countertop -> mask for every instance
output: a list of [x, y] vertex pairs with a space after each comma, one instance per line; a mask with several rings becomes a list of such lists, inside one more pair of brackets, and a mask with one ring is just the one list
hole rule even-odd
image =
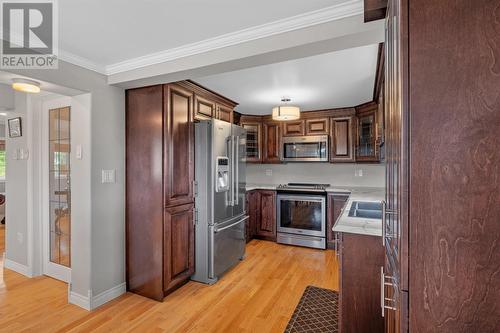
[[[385, 199], [385, 189], [376, 187], [336, 186], [332, 186], [325, 189], [329, 193], [344, 194], [349, 195], [349, 198], [334, 226], [332, 231], [375, 236], [382, 236], [382, 223], [381, 219], [373, 219], [353, 217], [349, 217], [348, 214], [353, 201], [360, 201], [379, 202]], [[278, 184], [262, 184], [248, 183], [245, 190], [249, 191], [258, 189], [269, 190], [276, 190]]]

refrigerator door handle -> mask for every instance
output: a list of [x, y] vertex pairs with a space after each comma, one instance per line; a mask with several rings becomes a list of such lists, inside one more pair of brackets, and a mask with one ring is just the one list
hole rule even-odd
[[233, 206], [237, 206], [239, 201], [238, 197], [239, 189], [239, 136], [234, 136], [234, 159], [235, 171], [234, 184]]
[[229, 187], [228, 191], [226, 193], [229, 197], [226, 201], [226, 205], [229, 206], [233, 206], [233, 200], [234, 202], [233, 194], [234, 196], [233, 185], [234, 170], [233, 159], [233, 143], [232, 136], [228, 136], [226, 139], [226, 149], [230, 165]]

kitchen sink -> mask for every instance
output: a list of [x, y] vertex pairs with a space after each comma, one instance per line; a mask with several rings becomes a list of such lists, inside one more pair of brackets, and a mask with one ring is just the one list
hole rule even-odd
[[351, 206], [348, 216], [351, 217], [363, 218], [376, 219], [382, 219], [382, 204], [379, 202], [374, 202], [354, 201]]

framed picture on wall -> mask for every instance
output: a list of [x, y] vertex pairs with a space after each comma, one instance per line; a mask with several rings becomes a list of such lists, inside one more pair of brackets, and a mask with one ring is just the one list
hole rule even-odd
[[17, 117], [17, 118], [8, 119], [8, 123], [9, 137], [12, 138], [21, 137], [22, 135], [22, 126], [21, 117]]

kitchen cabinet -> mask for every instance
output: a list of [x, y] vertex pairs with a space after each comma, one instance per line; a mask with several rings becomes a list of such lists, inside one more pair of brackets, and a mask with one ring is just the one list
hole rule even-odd
[[232, 118], [233, 108], [222, 104], [217, 104], [216, 108], [217, 112], [217, 119], [222, 120], [228, 122], [232, 122]]
[[369, 103], [368, 105], [364, 105], [357, 108], [357, 132], [356, 155], [356, 162], [379, 162], [379, 153], [378, 122], [377, 116], [378, 112], [378, 107], [376, 103]]
[[249, 232], [247, 234], [247, 241], [251, 238], [255, 237], [261, 239], [273, 241], [276, 241], [276, 191], [270, 190], [255, 190], [247, 192], [247, 212], [249, 216], [247, 227]]
[[194, 132], [192, 120], [192, 114], [193, 96], [192, 92], [176, 84], [169, 84], [164, 87], [164, 100], [166, 104], [164, 108], [165, 138], [165, 162], [167, 163], [164, 169], [165, 175], [165, 206], [174, 206], [193, 202], [194, 160]]
[[262, 124], [257, 122], [249, 122], [251, 123], [242, 122], [241, 126], [246, 129], [246, 155], [247, 163], [262, 163]]
[[342, 212], [343, 209], [347, 202], [349, 195], [329, 193], [328, 195], [327, 208], [328, 209], [327, 216], [327, 232], [326, 236], [327, 240], [327, 247], [331, 249], [336, 248], [336, 237], [335, 233], [332, 229], [336, 221]]
[[190, 81], [182, 81], [173, 83], [126, 90], [126, 248], [127, 290], [160, 301], [168, 294], [189, 280], [194, 268], [194, 234], [193, 215], [194, 193], [193, 189], [194, 171], [194, 120], [208, 119], [217, 116], [213, 113], [220, 108], [219, 117], [230, 122], [233, 102]]
[[384, 262], [384, 251], [381, 245], [381, 238], [377, 236], [372, 236], [348, 233], [339, 233], [339, 239], [340, 261], [339, 267], [340, 271], [340, 279], [339, 284], [340, 288], [339, 299], [339, 332], [369, 332], [373, 333], [384, 332], [384, 319], [381, 314], [381, 307], [380, 268]]
[[355, 125], [356, 121], [355, 116], [346, 116], [344, 117], [335, 117], [330, 119], [331, 126], [330, 141], [331, 139], [330, 156], [330, 162], [356, 162], [356, 157], [354, 153], [355, 139], [354, 141]]
[[263, 127], [264, 136], [263, 143], [263, 163], [281, 163], [280, 155], [281, 143], [281, 123], [277, 122], [264, 122]]
[[197, 120], [204, 120], [208, 119], [215, 118], [216, 114], [216, 106], [215, 102], [203, 97], [196, 94], [194, 96], [194, 119]]
[[305, 121], [303, 120], [297, 120], [295, 121], [287, 121], [282, 123], [283, 127], [283, 136], [304, 136], [305, 134]]
[[166, 208], [165, 215], [163, 232], [164, 236], [164, 253], [163, 257], [164, 263], [163, 267], [164, 269], [164, 292], [168, 293], [188, 281], [190, 276], [194, 273], [194, 226], [193, 215], [194, 203], [184, 205]]
[[246, 193], [246, 201], [247, 213], [249, 217], [247, 221], [246, 228], [246, 241], [248, 242], [253, 239], [256, 233], [256, 227], [260, 212], [260, 194], [258, 190], [254, 190]]
[[315, 118], [311, 119], [306, 119], [305, 122], [305, 135], [329, 135], [329, 118]]

